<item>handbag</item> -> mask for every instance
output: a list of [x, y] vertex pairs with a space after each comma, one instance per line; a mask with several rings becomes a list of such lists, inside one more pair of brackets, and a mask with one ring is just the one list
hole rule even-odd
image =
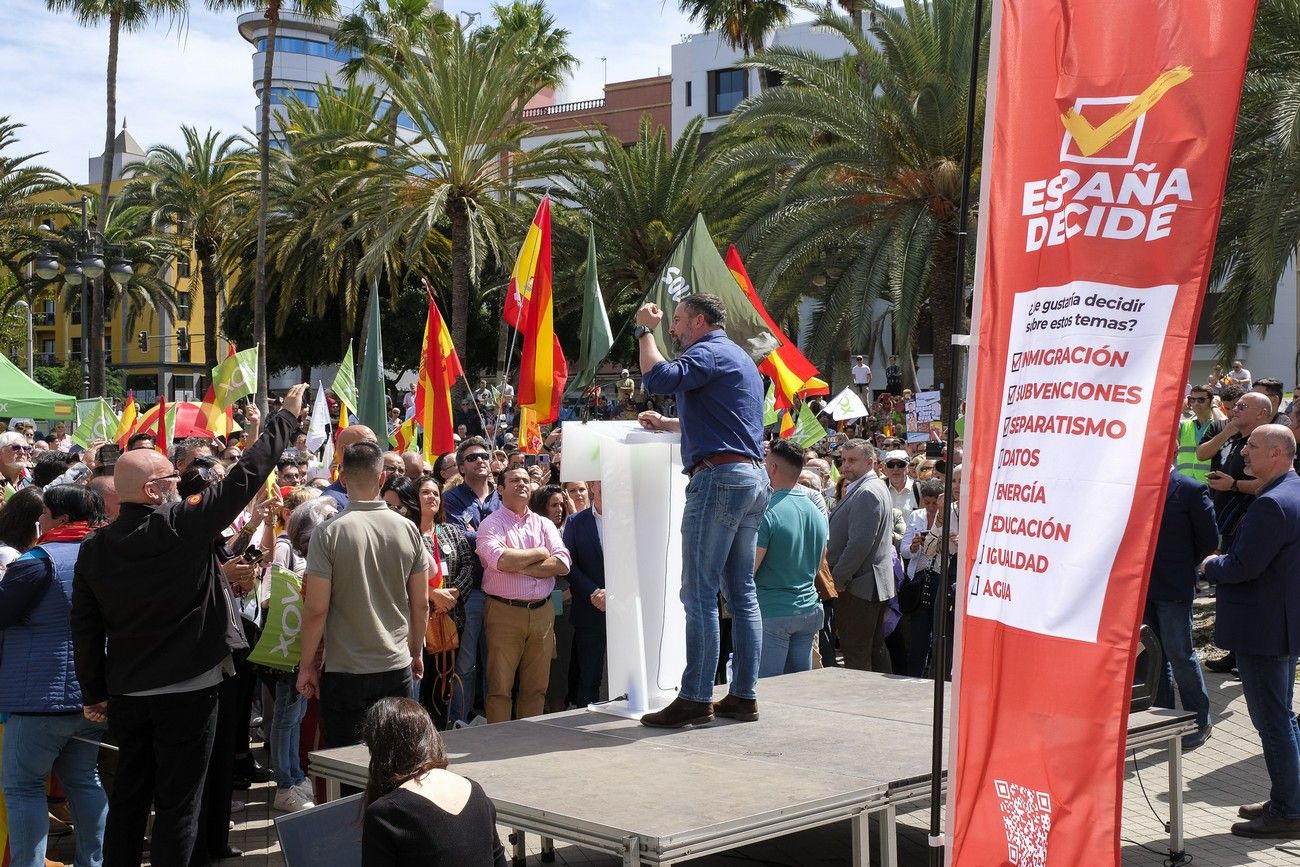
[[932, 606], [939, 581], [941, 577], [940, 573], [932, 569], [927, 568], [918, 571], [906, 580], [898, 590], [899, 611], [904, 614], [913, 613], [919, 609]]
[[[424, 644], [426, 652], [433, 655], [456, 651], [459, 646], [459, 637], [457, 627], [448, 613], [435, 610], [431, 607], [429, 611]], [[432, 548], [439, 575], [443, 575], [439, 546], [435, 538]]]
[[815, 575], [815, 585], [820, 602], [824, 602], [836, 599], [839, 595], [825, 554], [824, 552]]

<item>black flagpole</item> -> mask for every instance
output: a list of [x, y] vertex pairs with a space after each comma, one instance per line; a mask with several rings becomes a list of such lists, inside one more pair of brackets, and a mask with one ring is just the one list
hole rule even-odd
[[[953, 465], [956, 443], [956, 431], [959, 354], [955, 348], [951, 353], [948, 375], [944, 384], [944, 416], [946, 420], [946, 453], [949, 461], [944, 484], [944, 530], [940, 542], [940, 587], [935, 599], [933, 615], [933, 650], [931, 657], [934, 690], [933, 699], [931, 782], [929, 838], [931, 867], [942, 867], [945, 859], [945, 842], [942, 825], [942, 790], [944, 734], [943, 729], [948, 637], [945, 630], [948, 593], [953, 581], [950, 544], [950, 528], [952, 524]], [[965, 269], [970, 203], [971, 170], [975, 131], [975, 109], [982, 39], [983, 0], [974, 0], [974, 5], [962, 164], [963, 174], [958, 217], [957, 250], [951, 301], [953, 323], [961, 323], [964, 311]]]

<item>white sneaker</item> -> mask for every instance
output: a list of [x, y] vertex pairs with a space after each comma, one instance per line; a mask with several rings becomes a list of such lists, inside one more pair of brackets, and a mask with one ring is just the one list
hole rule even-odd
[[311, 808], [315, 806], [313, 800], [302, 791], [293, 787], [285, 789], [278, 789], [272, 805], [276, 811], [295, 813]]
[[301, 793], [306, 799], [314, 801], [315, 794], [312, 779], [308, 778], [290, 788]]

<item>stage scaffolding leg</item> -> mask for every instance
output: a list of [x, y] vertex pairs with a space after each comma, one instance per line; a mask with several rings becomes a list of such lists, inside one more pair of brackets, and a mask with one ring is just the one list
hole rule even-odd
[[554, 842], [552, 838], [543, 836], [541, 839], [541, 847], [540, 860], [544, 863], [549, 863], [554, 862], [556, 858], [555, 853]]
[[864, 811], [853, 816], [851, 820], [852, 846], [852, 864], [856, 867], [870, 867], [870, 847], [869, 830], [867, 822], [868, 813]]
[[636, 836], [630, 836], [623, 839], [623, 848], [622, 859], [624, 867], [640, 867], [641, 862], [640, 853], [640, 839]]
[[512, 864], [515, 867], [523, 867], [526, 862], [526, 836], [523, 830], [516, 828], [512, 828], [509, 837], [512, 847]]
[[1168, 751], [1169, 795], [1169, 846], [1171, 855], [1181, 855], [1184, 850], [1182, 765], [1181, 735], [1175, 735], [1169, 739]]
[[893, 804], [889, 804], [882, 810], [876, 812], [875, 817], [879, 839], [880, 867], [897, 867], [898, 862], [897, 851], [897, 841], [896, 810]]

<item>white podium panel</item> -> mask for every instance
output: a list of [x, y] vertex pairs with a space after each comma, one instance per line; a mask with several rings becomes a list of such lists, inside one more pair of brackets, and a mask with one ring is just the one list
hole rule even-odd
[[686, 488], [678, 435], [643, 430], [636, 421], [564, 422], [561, 473], [563, 481], [601, 480], [603, 503], [603, 542], [607, 598], [606, 624], [609, 695], [627, 698], [591, 706], [591, 710], [633, 718], [663, 708], [676, 697], [685, 663], [685, 619], [680, 597], [681, 540], [680, 531]]

